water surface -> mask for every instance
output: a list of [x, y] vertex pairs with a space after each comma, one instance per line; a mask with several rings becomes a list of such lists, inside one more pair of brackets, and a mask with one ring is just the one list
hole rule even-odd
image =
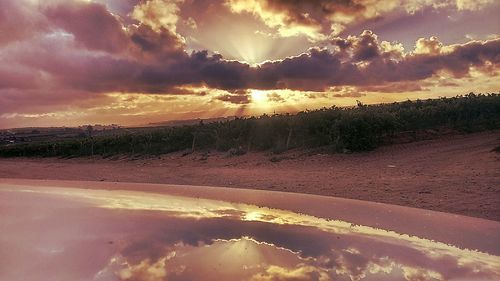
[[491, 221], [387, 205], [312, 196], [291, 195], [272, 192], [217, 189], [194, 187], [112, 184], [103, 183], [25, 182], [1, 181], [0, 186], [0, 280], [18, 281], [41, 280], [53, 281], [82, 280], [378, 280], [500, 280], [500, 223]]

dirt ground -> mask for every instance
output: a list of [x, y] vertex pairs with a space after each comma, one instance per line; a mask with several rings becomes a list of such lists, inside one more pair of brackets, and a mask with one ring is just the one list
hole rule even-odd
[[184, 156], [179, 152], [158, 157], [133, 159], [128, 158], [112, 159], [85, 158], [71, 159], [46, 158], [42, 159], [17, 158], [13, 159], [0, 159], [0, 178], [50, 179], [162, 183], [234, 187], [317, 194], [387, 203], [466, 215], [500, 221], [500, 154], [491, 151], [500, 145], [500, 131], [458, 136], [449, 136], [434, 140], [383, 147], [371, 152], [351, 154], [326, 154], [309, 151], [292, 151], [276, 156], [265, 153], [251, 153], [241, 156], [228, 157], [225, 153], [195, 153]]

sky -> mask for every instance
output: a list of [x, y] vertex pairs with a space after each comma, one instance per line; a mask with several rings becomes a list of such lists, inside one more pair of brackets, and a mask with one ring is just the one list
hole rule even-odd
[[255, 115], [302, 111], [325, 107], [355, 105], [358, 100], [367, 104], [453, 96], [471, 92], [482, 93], [498, 92], [500, 88], [500, 18], [497, 14], [500, 9], [500, 2], [492, 0], [333, 0], [28, 0], [1, 0], [0, 5], [0, 128], [51, 126], [75, 126], [87, 124], [116, 124], [131, 126], [171, 120]]

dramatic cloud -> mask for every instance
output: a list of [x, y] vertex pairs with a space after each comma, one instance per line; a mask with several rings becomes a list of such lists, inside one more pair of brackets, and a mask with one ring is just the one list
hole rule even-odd
[[152, 27], [156, 32], [163, 28], [176, 32], [176, 25], [179, 19], [178, 12], [179, 14], [179, 3], [183, 3], [183, 0], [164, 1], [165, 0], [152, 0], [141, 3], [135, 7], [132, 13], [132, 18]]
[[327, 39], [330, 34], [336, 35], [343, 31], [348, 25], [357, 24], [369, 20], [383, 17], [387, 14], [396, 12], [403, 13], [414, 13], [428, 7], [435, 9], [450, 8], [461, 10], [478, 10], [493, 2], [492, 0], [483, 0], [479, 1], [461, 0], [452, 1], [448, 0], [433, 1], [409, 0], [390, 0], [382, 2], [366, 0], [356, 1], [351, 0], [341, 1], [320, 0], [304, 1], [268, 0], [227, 0], [227, 4], [235, 13], [250, 13], [259, 18], [270, 27], [277, 28], [280, 36], [295, 36], [299, 34], [304, 34], [314, 41]]
[[128, 46], [128, 38], [122, 25], [117, 18], [108, 12], [105, 6], [98, 4], [83, 2], [70, 2], [65, 3], [59, 3], [52, 5], [48, 5], [43, 11], [49, 21], [53, 22], [56, 26], [73, 35], [78, 43], [80, 43], [86, 48], [90, 50], [101, 50], [110, 53], [114, 53], [122, 51]]
[[[253, 104], [265, 108], [266, 102], [285, 104], [293, 100], [295, 108], [304, 108], [309, 97], [334, 97], [357, 98], [371, 92], [389, 93], [426, 91], [426, 85], [444, 85], [441, 80], [445, 77], [452, 79], [467, 77], [497, 77], [499, 68], [500, 39], [496, 36], [478, 37], [468, 42], [446, 43], [431, 33], [425, 37], [410, 38], [416, 44], [409, 48], [401, 43], [382, 40], [382, 36], [367, 30], [351, 35], [336, 36], [344, 28], [400, 14], [409, 15], [418, 11], [468, 10], [462, 13], [479, 13], [492, 2], [488, 1], [388, 1], [381, 5], [372, 1], [333, 1], [232, 0], [207, 3], [198, 1], [130, 0], [125, 2], [110, 0], [89, 1], [77, 0], [67, 1], [5, 0], [0, 3], [0, 99], [3, 103], [0, 109], [0, 122], [13, 116], [40, 114], [53, 115], [57, 111], [94, 107], [99, 102], [110, 101], [110, 94], [149, 94], [193, 96], [193, 100], [219, 102], [217, 112], [224, 112], [223, 104], [244, 106]], [[196, 36], [202, 37], [208, 23], [218, 29], [209, 32], [223, 51], [232, 48], [250, 59], [238, 61], [218, 53], [219, 49], [205, 50]], [[241, 42], [231, 38], [225, 26], [255, 26], [249, 41]], [[266, 42], [266, 49], [275, 51], [274, 59], [256, 63], [255, 58], [262, 42]], [[290, 47], [283, 42], [296, 42], [304, 48], [291, 56], [275, 56]], [[203, 89], [208, 95], [206, 100], [199, 99], [199, 94], [188, 89]], [[283, 37], [305, 38], [311, 42], [283, 41]], [[350, 93], [334, 91], [335, 87], [349, 87]], [[490, 82], [487, 89], [495, 90], [499, 85]], [[256, 91], [275, 91], [264, 93], [260, 99]], [[304, 94], [294, 93], [294, 100], [289, 91], [302, 91]], [[263, 40], [253, 44], [252, 40], [257, 37]], [[298, 96], [304, 97], [301, 107]], [[213, 25], [220, 20], [223, 25]], [[428, 79], [442, 82], [436, 84]], [[67, 109], [61, 106], [68, 102]]]
[[380, 5], [375, 2], [367, 1], [331, 1], [325, 0], [303, 1], [263, 0], [254, 0], [250, 1], [240, 0], [229, 0], [228, 3], [232, 10], [239, 13], [246, 12], [252, 13], [262, 19], [268, 26], [278, 28], [280, 36], [295, 36], [302, 33], [306, 35], [312, 40], [324, 40], [331, 33], [338, 34], [344, 29], [344, 25], [357, 21], [375, 17], [381, 14], [392, 10], [399, 6], [393, 1], [389, 1], [383, 5]]
[[500, 39], [482, 42], [476, 41], [460, 45], [446, 46], [447, 52], [441, 52], [440, 44], [434, 37], [429, 40], [419, 39], [416, 51], [407, 53], [403, 52], [400, 46], [385, 42], [379, 43], [377, 36], [367, 30], [358, 37], [351, 36], [346, 39], [336, 38], [332, 40], [332, 45], [337, 48], [332, 51], [325, 49], [312, 49], [307, 53], [280, 61], [262, 64], [255, 72], [259, 79], [255, 79], [257, 84], [262, 80], [268, 83], [259, 84], [264, 87], [284, 88], [306, 90], [324, 90], [330, 86], [347, 85], [371, 85], [382, 84], [386, 82], [397, 82], [421, 80], [432, 77], [441, 71], [449, 72], [455, 77], [462, 77], [468, 74], [472, 67], [480, 68], [488, 65], [492, 65], [498, 68], [500, 51]]

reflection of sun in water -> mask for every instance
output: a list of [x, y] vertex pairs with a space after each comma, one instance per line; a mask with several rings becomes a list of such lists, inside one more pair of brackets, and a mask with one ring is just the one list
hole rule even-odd
[[251, 221], [259, 221], [257, 220], [261, 219], [262, 215], [260, 212], [249, 212], [245, 214], [244, 219], [244, 220]]

